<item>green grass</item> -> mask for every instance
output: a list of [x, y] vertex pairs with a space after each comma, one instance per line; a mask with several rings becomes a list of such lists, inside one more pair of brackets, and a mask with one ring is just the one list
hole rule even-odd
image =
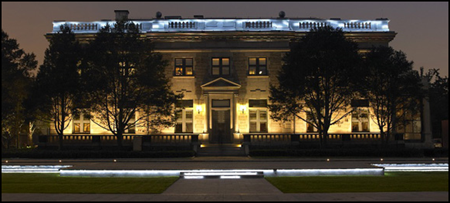
[[18, 173], [2, 173], [2, 193], [72, 193], [111, 194], [158, 194], [164, 191], [178, 179], [178, 177], [106, 177], [62, 177], [58, 174]]
[[266, 177], [267, 180], [281, 191], [285, 193], [334, 193], [357, 192], [399, 192], [422, 191], [448, 191], [448, 172], [397, 172], [395, 173], [385, 173], [385, 176], [326, 176], [304, 177]]

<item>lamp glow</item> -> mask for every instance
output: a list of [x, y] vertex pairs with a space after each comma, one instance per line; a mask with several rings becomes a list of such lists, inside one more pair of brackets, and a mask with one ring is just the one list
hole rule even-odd
[[241, 105], [240, 108], [240, 109], [242, 113], [243, 115], [246, 109], [246, 106], [245, 105]]
[[202, 110], [201, 106], [199, 105], [198, 104], [197, 109], [198, 114], [200, 114], [200, 113]]

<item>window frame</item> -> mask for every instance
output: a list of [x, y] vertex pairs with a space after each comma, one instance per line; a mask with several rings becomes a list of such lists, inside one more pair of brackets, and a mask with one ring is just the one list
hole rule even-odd
[[[248, 57], [248, 69], [247, 74], [250, 76], [267, 76], [268, 74], [268, 70], [267, 65], [268, 67], [268, 62], [267, 57]], [[256, 58], [256, 63], [254, 65], [250, 64], [250, 60], [254, 58], [255, 60]], [[259, 74], [261, 67], [265, 67], [265, 73]], [[261, 65], [260, 63], [260, 59], [265, 59], [265, 65]], [[252, 67], [254, 67], [255, 71], [254, 75], [253, 73], [252, 75], [250, 71]]]
[[[124, 133], [131, 134], [135, 134], [136, 132], [136, 124], [131, 127], [128, 126], [128, 127], [125, 131]], [[136, 115], [134, 112], [131, 116], [130, 114], [131, 117], [129, 121], [128, 120], [128, 124], [131, 123], [137, 122], [136, 121]]]
[[[269, 121], [268, 117], [269, 111], [267, 107], [267, 100], [263, 99], [249, 99], [249, 109], [248, 113], [249, 121], [249, 132], [252, 133], [268, 133], [268, 123]], [[256, 112], [256, 118], [254, 119], [251, 118], [251, 111]], [[253, 131], [251, 127], [252, 123], [256, 123], [256, 129]], [[261, 131], [261, 123], [265, 123], [265, 130]], [[261, 111], [265, 112], [265, 116], [264, 119], [261, 119]], [[250, 107], [250, 103], [257, 104]], [[265, 100], [265, 102], [261, 102], [261, 100]], [[263, 104], [261, 105], [258, 104]]]
[[[175, 133], [193, 133], [194, 129], [194, 117], [193, 100], [180, 100], [180, 102], [181, 106], [176, 106], [176, 110], [180, 112], [181, 114], [181, 118], [177, 118], [175, 122], [174, 134]], [[188, 119], [187, 116], [188, 113], [186, 112], [190, 112], [192, 116], [192, 117]], [[191, 106], [185, 106], [183, 105], [187, 103], [183, 101], [187, 101]], [[191, 131], [188, 131], [188, 125], [192, 126], [191, 127]], [[181, 125], [181, 132], [177, 129], [179, 129], [179, 125]]]
[[[308, 122], [305, 122], [306, 126], [306, 133], [317, 133], [319, 132], [317, 128], [312, 124], [310, 124], [313, 123], [313, 116], [311, 111], [306, 111], [306, 119]], [[309, 129], [312, 128], [312, 130]], [[308, 123], [310, 122], [311, 122], [312, 123]]]
[[[193, 76], [194, 74], [194, 62], [193, 58], [175, 58], [174, 61], [174, 70], [173, 75], [175, 76]], [[192, 68], [192, 74], [187, 75], [187, 68]], [[190, 60], [192, 61], [192, 65], [188, 66], [186, 62], [186, 60]], [[177, 60], [181, 60], [180, 59], [182, 60], [182, 64], [181, 66], [177, 65]], [[177, 73], [177, 69], [180, 68], [181, 68], [181, 74], [179, 75]]]
[[[72, 134], [90, 134], [91, 132], [91, 117], [92, 117], [89, 112], [79, 111], [81, 112], [78, 112], [73, 115], [72, 128]], [[85, 131], [85, 125], [88, 124], [88, 131]], [[75, 127], [78, 123], [79, 127], [78, 125], [78, 131], [76, 131], [76, 127]], [[89, 115], [88, 118], [85, 118], [85, 115]], [[78, 119], [75, 119], [76, 116], [78, 116]]]
[[[356, 107], [356, 109], [351, 114], [351, 132], [370, 132], [370, 112], [369, 107]], [[358, 128], [356, 131], [354, 128], [354, 124], [356, 124], [357, 122]], [[367, 129], [364, 129], [364, 123], [368, 124], [367, 125]], [[361, 117], [362, 114], [367, 114], [367, 116], [365, 117]], [[355, 118], [355, 114], [358, 114], [358, 118]]]
[[[214, 76], [230, 76], [231, 74], [231, 58], [229, 57], [212, 57], [211, 60], [211, 75]], [[224, 67], [228, 67], [228, 74], [223, 74], [223, 69]], [[214, 74], [214, 69], [215, 67], [219, 68], [219, 74]], [[214, 65], [214, 59], [219, 59], [219, 65]], [[223, 59], [228, 59], [228, 65], [223, 65]]]
[[417, 111], [414, 115], [410, 110], [405, 110], [407, 111], [405, 117], [399, 120], [399, 124], [397, 126], [397, 133], [403, 133], [404, 135], [404, 139], [407, 140], [411, 140], [413, 141], [422, 140], [422, 131], [423, 127], [421, 117], [421, 113]]

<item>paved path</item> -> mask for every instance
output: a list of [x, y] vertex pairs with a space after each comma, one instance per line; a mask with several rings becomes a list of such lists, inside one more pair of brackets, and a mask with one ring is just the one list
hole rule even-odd
[[448, 192], [395, 192], [391, 193], [387, 192], [378, 192], [376, 193], [308, 193], [286, 194], [200, 194], [117, 194], [28, 194], [8, 194], [2, 193], [2, 201], [20, 201], [24, 202], [37, 201], [74, 201], [78, 202], [91, 201], [117, 201], [121, 202], [126, 201], [212, 201], [304, 201], [308, 202], [313, 201], [402, 201], [407, 202], [414, 201], [421, 202], [438, 201], [449, 202]]
[[[264, 179], [251, 179], [226, 180], [216, 179], [206, 179], [196, 180], [180, 179], [161, 194], [27, 194], [8, 194], [2, 193], [2, 201], [444, 201], [449, 202], [448, 192], [388, 192], [366, 193], [308, 193], [284, 194]], [[73, 165], [73, 169], [133, 169], [137, 170], [150, 169], [225, 169], [270, 169], [335, 168], [356, 168], [361, 167], [370, 168], [372, 163], [448, 163], [448, 158], [441, 158], [434, 161], [428, 158], [421, 159], [413, 158], [384, 158], [383, 161], [373, 158], [365, 159], [333, 158], [328, 161], [324, 158], [310, 159], [303, 158], [259, 159], [244, 157], [201, 157], [196, 158], [154, 159], [117, 159], [115, 163], [112, 159], [105, 159], [85, 160], [81, 159], [63, 160], [59, 164], [59, 160], [51, 159], [40, 160], [32, 159], [16, 159], [8, 160], [8, 165]], [[2, 165], [7, 160], [2, 159]]]

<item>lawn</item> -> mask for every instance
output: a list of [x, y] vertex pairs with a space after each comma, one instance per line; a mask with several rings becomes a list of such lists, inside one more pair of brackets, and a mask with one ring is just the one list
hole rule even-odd
[[2, 193], [71, 193], [114, 194], [160, 194], [176, 181], [179, 177], [107, 177], [62, 177], [58, 174], [49, 173], [2, 173]]
[[448, 191], [448, 172], [393, 172], [391, 173], [385, 173], [385, 176], [326, 176], [304, 177], [266, 177], [267, 180], [281, 191], [285, 193], [334, 193], [357, 192], [397, 192], [420, 191]]

